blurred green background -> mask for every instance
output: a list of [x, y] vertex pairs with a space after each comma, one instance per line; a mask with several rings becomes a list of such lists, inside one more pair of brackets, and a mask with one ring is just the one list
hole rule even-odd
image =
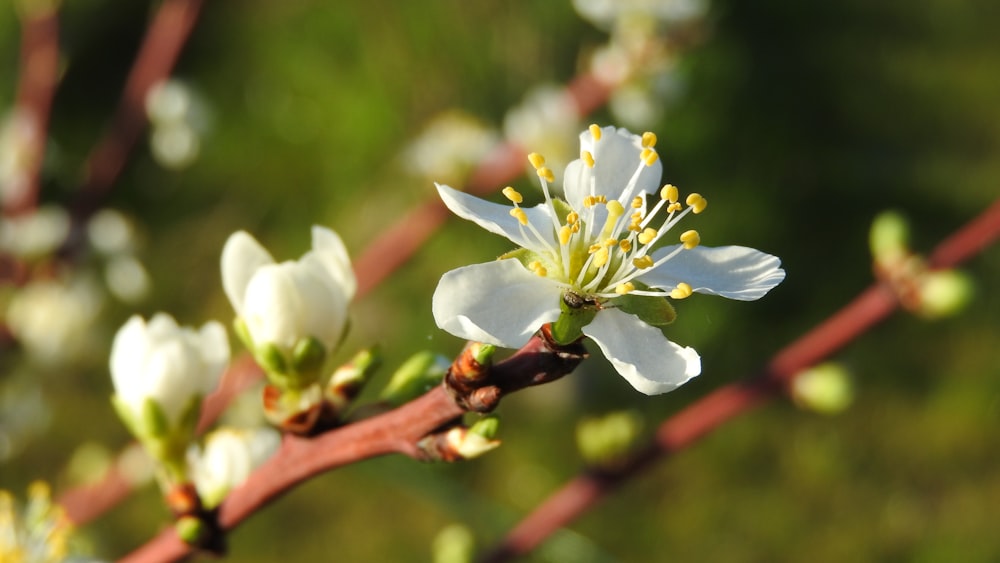
[[[903, 0], [826, 2], [713, 0], [701, 26], [703, 41], [680, 55], [677, 77], [684, 87], [649, 129], [657, 133], [667, 181], [707, 196], [712, 206], [696, 220], [704, 245], [749, 245], [782, 257], [788, 279], [761, 302], [742, 303], [697, 296], [682, 303], [669, 337], [701, 352], [704, 374], [675, 393], [650, 398], [633, 391], [598, 355], [569, 378], [507, 398], [500, 409], [502, 448], [480, 459], [448, 467], [392, 458], [374, 460], [321, 476], [290, 492], [231, 535], [231, 561], [427, 561], [433, 536], [450, 522], [466, 523], [485, 547], [582, 466], [573, 435], [579, 417], [630, 408], [646, 417], [647, 429], [713, 389], [754, 372], [775, 351], [833, 312], [872, 281], [867, 227], [878, 212], [898, 208], [913, 222], [914, 247], [925, 251], [1000, 195], [1000, 4], [986, 0]], [[34, 367], [52, 418], [44, 431], [0, 467], [0, 486], [21, 495], [32, 478], [66, 483], [62, 469], [79, 443], [94, 442], [116, 450], [129, 439], [109, 407], [110, 381], [104, 364], [113, 331], [131, 314], [167, 310], [185, 324], [232, 319], [217, 273], [220, 248], [231, 231], [248, 229], [278, 257], [299, 256], [309, 245], [309, 225], [322, 223], [340, 232], [354, 256], [408, 209], [434, 195], [432, 183], [407, 172], [400, 151], [434, 114], [457, 107], [496, 127], [537, 83], [564, 83], [579, 71], [582, 52], [606, 41], [606, 34], [578, 16], [569, 2], [208, 2], [175, 72], [204, 102], [207, 117], [197, 160], [182, 170], [165, 170], [141, 144], [107, 202], [141, 223], [143, 261], [153, 282], [150, 296], [138, 306], [107, 303], [89, 359], [61, 369]], [[996, 561], [1000, 553], [1000, 300], [1000, 249], [992, 247], [963, 267], [976, 281], [976, 301], [959, 316], [931, 323], [900, 313], [855, 342], [837, 357], [854, 375], [856, 401], [847, 412], [827, 418], [778, 402], [743, 417], [626, 486], [529, 559], [547, 561]], [[44, 201], [57, 203], [71, 196], [84, 158], [108, 120], [154, 3], [90, 0], [64, 3], [61, 17], [65, 71], [55, 102]], [[353, 307], [354, 330], [346, 351], [378, 341], [391, 368], [419, 349], [455, 354], [463, 343], [435, 328], [429, 300], [440, 274], [457, 266], [491, 259], [509, 249], [505, 241], [455, 218], [385, 283]], [[149, 487], [84, 529], [99, 556], [118, 557], [153, 535], [168, 517]], [[0, 108], [13, 104], [19, 26], [7, 2], [0, 9]], [[0, 379], [27, 362], [10, 349], [0, 359]], [[603, 108], [583, 122], [614, 123]]]

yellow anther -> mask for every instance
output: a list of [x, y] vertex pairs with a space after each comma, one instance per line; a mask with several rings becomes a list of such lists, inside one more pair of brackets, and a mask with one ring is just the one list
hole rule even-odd
[[607, 248], [602, 247], [594, 253], [592, 264], [594, 267], [599, 268], [606, 264], [609, 258], [609, 252]]
[[629, 252], [632, 247], [632, 242], [626, 239], [625, 240], [621, 240], [619, 243], [619, 248], [620, 248], [622, 252]]
[[572, 233], [572, 228], [565, 225], [560, 228], [559, 235], [560, 244], [564, 246], [568, 244], [570, 240]]
[[615, 292], [620, 295], [624, 295], [631, 292], [635, 290], [635, 285], [631, 282], [627, 282], [622, 284], [618, 284], [615, 289]]
[[595, 196], [585, 196], [583, 200], [583, 204], [585, 208], [591, 208], [595, 206], [597, 202]]
[[541, 262], [536, 260], [532, 262], [528, 265], [529, 270], [541, 277], [546, 277], [547, 273], [547, 269], [543, 266]]
[[651, 132], [644, 132], [642, 135], [642, 146], [645, 148], [652, 148], [656, 145], [657, 138], [655, 134]]
[[640, 269], [646, 269], [652, 267], [654, 264], [654, 260], [649, 256], [647, 255], [633, 260], [633, 265]]
[[609, 248], [615, 246], [617, 246], [619, 241], [616, 239], [612, 238], [608, 238], [601, 242], [603, 247]]
[[642, 150], [641, 157], [642, 161], [644, 162], [646, 166], [652, 166], [658, 159], [658, 155], [655, 150], [649, 148], [645, 148]]
[[541, 154], [537, 153], [531, 153], [527, 156], [529, 161], [536, 170], [544, 166], [545, 164], [545, 159]]
[[592, 254], [600, 250], [603, 247], [599, 244], [592, 244], [588, 249], [588, 254]]
[[599, 196], [594, 196], [597, 198], [597, 202], [602, 204], [606, 204], [607, 202], [607, 198], [604, 194]]
[[539, 177], [545, 180], [549, 183], [553, 183], [555, 179], [552, 171], [547, 167], [542, 167], [537, 169], [537, 173]]
[[628, 228], [629, 231], [638, 232], [642, 230], [641, 224], [641, 220], [637, 219], [633, 219], [630, 224]]
[[700, 237], [699, 233], [695, 230], [688, 230], [681, 234], [680, 240], [683, 244], [685, 249], [692, 249], [696, 247], [700, 244]]
[[528, 219], [526, 214], [523, 209], [519, 208], [514, 208], [509, 211], [509, 214], [517, 219], [521, 225], [528, 225]]
[[594, 141], [598, 141], [601, 139], [602, 131], [599, 126], [595, 124], [592, 124], [588, 127]]
[[630, 216], [630, 218], [633, 222], [640, 221], [644, 218], [642, 213], [637, 211]]
[[644, 202], [642, 196], [635, 196], [632, 201], [631, 203], [631, 207], [635, 209], [638, 209], [642, 207]]
[[671, 184], [666, 184], [661, 190], [660, 195], [661, 199], [670, 201], [672, 203], [676, 203], [679, 198], [679, 191], [677, 187]]
[[650, 228], [646, 228], [638, 235], [637, 240], [642, 244], [648, 244], [654, 240], [658, 234], [657, 230]]
[[668, 213], [672, 213], [681, 210], [682, 206], [679, 202], [673, 202], [667, 206], [667, 211]]
[[595, 164], [594, 156], [588, 151], [584, 150], [585, 151], [581, 151], [581, 158], [588, 168], [593, 168]]
[[681, 281], [669, 294], [671, 298], [676, 299], [683, 299], [689, 297], [693, 291], [690, 285]]
[[696, 214], [701, 213], [707, 206], [707, 200], [698, 193], [692, 193], [687, 196], [686, 201], [687, 205], [691, 207], [693, 212]]
[[572, 212], [568, 213], [566, 217], [567, 224], [573, 225], [579, 221], [579, 214], [573, 210]]
[[581, 228], [581, 224], [578, 222], [572, 224], [571, 229], [573, 233], [577, 233], [580, 232]]
[[615, 218], [619, 217], [624, 214], [624, 208], [621, 203], [616, 200], [611, 201], [606, 203], [606, 207], [610, 218]]
[[508, 186], [502, 190], [502, 193], [507, 199], [516, 204], [522, 203], [523, 197], [517, 190], [512, 187]]

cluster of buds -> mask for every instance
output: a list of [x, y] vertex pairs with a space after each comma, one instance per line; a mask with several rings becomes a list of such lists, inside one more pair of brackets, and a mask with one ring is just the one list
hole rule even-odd
[[966, 306], [971, 299], [973, 291], [972, 283], [968, 276], [959, 271], [947, 269], [935, 270], [930, 269], [924, 258], [909, 248], [909, 224], [899, 213], [887, 211], [876, 217], [872, 224], [869, 241], [873, 258], [873, 267], [876, 277], [894, 291], [901, 305], [908, 310], [928, 319], [939, 318], [956, 314]]

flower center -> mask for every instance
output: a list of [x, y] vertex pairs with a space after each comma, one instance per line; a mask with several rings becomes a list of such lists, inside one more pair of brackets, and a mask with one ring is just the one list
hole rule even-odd
[[[646, 193], [635, 194], [640, 173], [659, 159], [655, 149], [656, 135], [647, 132], [643, 134], [635, 170], [617, 198], [609, 201], [605, 195], [598, 195], [594, 167], [600, 165], [590, 151], [582, 151], [581, 156], [589, 189], [579, 209], [551, 196], [548, 186], [553, 180], [552, 171], [545, 166], [545, 159], [536, 152], [528, 156], [539, 178], [552, 221], [551, 225], [533, 225], [520, 205], [524, 197], [512, 187], [505, 188], [502, 193], [515, 205], [510, 213], [541, 245], [544, 250], [526, 266], [538, 275], [566, 283], [567, 290], [589, 299], [605, 299], [631, 293], [642, 295], [669, 296], [678, 299], [691, 295], [691, 286], [683, 283], [668, 293], [663, 291], [637, 289], [634, 280], [650, 269], [658, 267], [684, 250], [695, 248], [700, 242], [698, 231], [688, 230], [680, 235], [681, 246], [656, 260], [650, 255], [657, 242], [688, 213], [701, 213], [707, 206], [707, 200], [698, 193], [690, 193], [681, 204], [679, 189], [669, 183], [660, 190], [659, 199], [651, 208]], [[590, 132], [595, 144], [601, 141], [601, 128], [591, 124]], [[614, 192], [602, 187], [601, 193]]]

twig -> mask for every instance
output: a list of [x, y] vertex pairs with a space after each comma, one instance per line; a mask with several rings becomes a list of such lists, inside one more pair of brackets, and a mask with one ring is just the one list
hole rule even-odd
[[[250, 515], [296, 485], [321, 472], [374, 457], [397, 453], [420, 459], [417, 442], [438, 428], [462, 415], [465, 411], [445, 386], [439, 386], [421, 397], [387, 413], [357, 422], [310, 439], [286, 435], [280, 449], [240, 486], [232, 491], [219, 508], [218, 515], [219, 530], [231, 530]], [[511, 357], [491, 368], [489, 382], [502, 395], [535, 383], [550, 381], [572, 371], [583, 357], [577, 348], [552, 349], [544, 338], [536, 336]], [[191, 547], [183, 543], [172, 529], [168, 529], [121, 561], [129, 563], [151, 563], [177, 560], [189, 554]]]
[[[482, 562], [496, 563], [528, 553], [556, 531], [574, 520], [643, 469], [689, 446], [725, 422], [779, 396], [798, 372], [833, 354], [892, 313], [898, 306], [895, 296], [882, 285], [873, 285], [824, 322], [776, 353], [761, 373], [747, 381], [721, 387], [662, 423], [651, 443], [617, 470], [585, 470], [545, 500], [511, 530], [502, 542], [484, 555]], [[937, 246], [931, 255], [930, 264], [932, 268], [952, 267], [972, 257], [1000, 238], [1000, 198], [983, 212]]]

